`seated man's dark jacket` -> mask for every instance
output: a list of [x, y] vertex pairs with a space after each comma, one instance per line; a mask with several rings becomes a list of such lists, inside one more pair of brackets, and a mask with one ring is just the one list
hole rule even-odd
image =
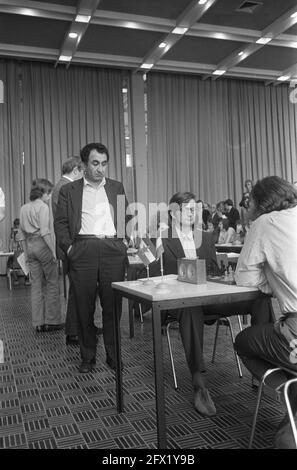
[[[163, 258], [163, 275], [173, 274], [177, 274], [177, 259], [185, 257], [185, 254], [182, 245], [174, 228], [168, 228], [168, 236], [162, 239], [164, 249]], [[215, 246], [213, 241], [212, 234], [204, 231], [199, 230], [194, 232], [194, 239], [196, 242], [196, 256], [206, 261], [206, 273], [214, 275], [218, 273], [218, 269]], [[160, 264], [160, 260], [159, 260], [149, 264], [149, 273], [151, 277], [159, 276], [161, 275]], [[142, 278], [146, 277], [146, 269], [143, 269], [137, 277]], [[144, 312], [150, 308], [148, 304], [142, 303], [142, 309]], [[151, 240], [155, 243], [155, 240]]]

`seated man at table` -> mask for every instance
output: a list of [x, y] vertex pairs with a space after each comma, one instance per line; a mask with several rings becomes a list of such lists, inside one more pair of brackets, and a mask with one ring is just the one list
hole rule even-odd
[[[195, 195], [189, 192], [180, 192], [173, 195], [169, 204], [169, 228], [167, 234], [162, 233], [162, 241], [164, 250], [163, 261], [164, 275], [177, 274], [177, 260], [184, 257], [205, 259], [207, 275], [217, 274], [218, 270], [215, 247], [210, 233], [198, 229], [199, 223], [196, 217], [197, 204], [195, 202]], [[216, 414], [216, 408], [207, 388], [204, 375], [205, 369], [203, 354], [203, 334], [204, 322], [212, 324], [215, 320], [213, 315], [227, 316], [237, 314], [245, 314], [252, 311], [251, 302], [235, 302], [237, 303], [200, 307], [190, 307], [162, 312], [162, 322], [166, 323], [168, 317], [178, 320], [183, 345], [188, 366], [191, 373], [194, 392], [194, 405], [196, 410], [203, 415], [212, 416]], [[160, 261], [150, 264], [150, 276], [160, 275]], [[264, 305], [263, 314], [268, 315]], [[206, 315], [212, 315], [209, 322]]]
[[[237, 284], [244, 286], [251, 286], [258, 287], [262, 292], [273, 293], [278, 300], [281, 311], [281, 316], [276, 322], [268, 321], [264, 324], [250, 326], [236, 336], [235, 347], [247, 367], [260, 365], [264, 361], [274, 367], [284, 367], [297, 373], [296, 347], [297, 341], [297, 277], [296, 273], [297, 259], [297, 188], [290, 183], [276, 176], [264, 178], [256, 183], [251, 192], [250, 201], [251, 214], [253, 222], [240, 255], [237, 266], [235, 276]], [[297, 386], [292, 386], [290, 399], [293, 414], [297, 417]], [[279, 439], [283, 430], [289, 443], [291, 430], [285, 427], [289, 417], [285, 417], [277, 436]], [[262, 313], [255, 311], [255, 317]]]

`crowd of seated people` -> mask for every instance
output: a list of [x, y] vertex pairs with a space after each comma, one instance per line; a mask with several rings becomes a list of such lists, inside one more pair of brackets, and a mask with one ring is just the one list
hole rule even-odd
[[250, 217], [249, 207], [250, 193], [253, 187], [252, 180], [246, 180], [245, 185], [245, 189], [243, 193], [242, 198], [239, 204], [240, 208], [240, 211], [235, 207], [233, 201], [229, 198], [224, 201], [220, 201], [215, 204], [209, 204], [200, 200], [196, 201], [202, 203], [203, 207], [203, 213], [202, 218], [203, 222], [202, 226], [203, 230], [211, 233], [214, 243], [219, 244], [226, 244], [243, 245], [246, 233], [249, 231], [251, 222]]

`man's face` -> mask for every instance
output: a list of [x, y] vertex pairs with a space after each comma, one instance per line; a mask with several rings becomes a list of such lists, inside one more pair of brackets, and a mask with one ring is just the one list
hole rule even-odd
[[87, 164], [85, 166], [85, 176], [88, 181], [95, 183], [100, 183], [104, 177], [106, 172], [108, 162], [107, 157], [105, 153], [99, 153], [95, 150], [91, 150]]
[[183, 204], [181, 209], [176, 211], [175, 216], [177, 222], [181, 227], [189, 227], [193, 225], [195, 221], [196, 207], [196, 203], [194, 199], [193, 199], [186, 203]]

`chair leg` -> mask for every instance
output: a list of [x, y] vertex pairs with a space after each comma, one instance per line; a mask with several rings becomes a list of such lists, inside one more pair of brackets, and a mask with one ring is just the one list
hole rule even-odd
[[143, 320], [142, 308], [140, 302], [139, 305], [139, 311], [140, 319], [140, 323], [141, 323], [145, 322]]
[[276, 368], [272, 369], [268, 369], [263, 375], [260, 382], [258, 391], [256, 408], [255, 411], [253, 419], [252, 427], [248, 447], [248, 449], [251, 449], [252, 447], [255, 431], [258, 414], [261, 400], [262, 396], [263, 388], [265, 381], [266, 378], [271, 374], [277, 371], [281, 370], [281, 368]]
[[12, 290], [12, 286], [11, 273], [11, 269], [8, 269], [7, 275], [8, 281], [9, 290], [11, 291]]
[[242, 327], [241, 316], [239, 315], [237, 315], [238, 323], [240, 332], [241, 331], [242, 331], [243, 328]]
[[168, 323], [166, 327], [166, 333], [168, 345], [170, 357], [171, 364], [173, 377], [174, 383], [174, 388], [176, 389], [178, 388], [177, 383], [175, 368], [172, 351], [171, 345], [170, 334], [169, 332], [170, 328], [170, 323]]
[[[232, 341], [232, 345], [234, 345], [235, 339], [232, 324], [229, 318], [226, 317], [224, 320], [228, 323], [229, 328], [231, 336]], [[239, 358], [234, 348], [233, 347], [236, 362], [238, 370], [239, 376], [241, 379], [243, 375], [240, 363]], [[240, 323], [240, 320], [239, 321]]]
[[216, 350], [218, 334], [220, 323], [220, 319], [218, 319], [216, 323], [216, 328], [214, 344], [212, 358], [211, 362], [214, 363]]
[[284, 389], [284, 393], [285, 401], [292, 430], [296, 448], [297, 450], [297, 430], [295, 421], [290, 401], [288, 395], [288, 391], [291, 384], [296, 383], [297, 383], [297, 379], [295, 378], [286, 382]]
[[263, 376], [260, 383], [258, 391], [256, 407], [253, 419], [252, 427], [250, 437], [249, 443], [248, 445], [248, 449], [251, 449], [252, 447], [255, 431], [258, 414], [261, 400], [262, 396], [262, 392], [265, 378], [265, 376]]

